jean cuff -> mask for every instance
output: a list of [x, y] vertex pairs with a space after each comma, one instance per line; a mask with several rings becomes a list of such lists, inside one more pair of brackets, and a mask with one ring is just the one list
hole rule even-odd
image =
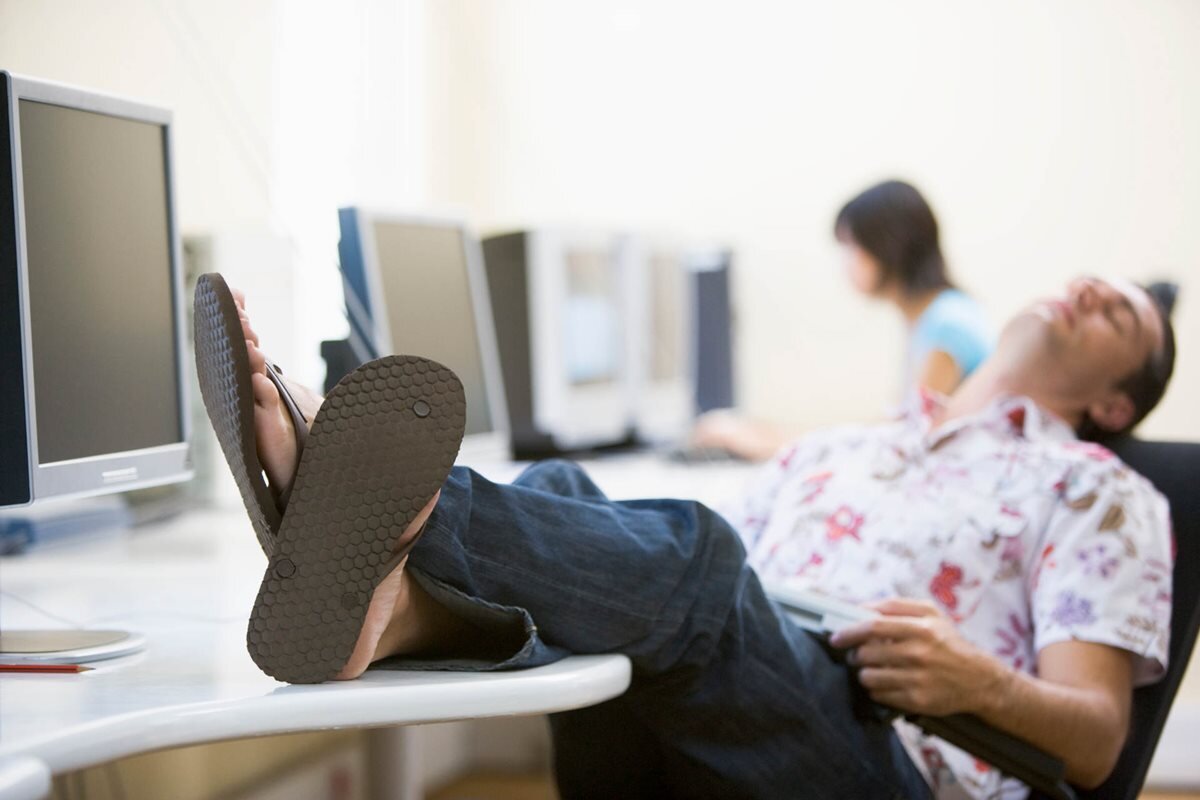
[[548, 664], [563, 658], [568, 654], [559, 648], [548, 645], [539, 638], [537, 626], [528, 611], [521, 607], [501, 605], [465, 593], [413, 567], [408, 567], [409, 573], [433, 599], [452, 613], [478, 629], [471, 639], [443, 655], [420, 654], [416, 656], [402, 655], [391, 656], [371, 665], [371, 669], [470, 671], [496, 671], [526, 668]]

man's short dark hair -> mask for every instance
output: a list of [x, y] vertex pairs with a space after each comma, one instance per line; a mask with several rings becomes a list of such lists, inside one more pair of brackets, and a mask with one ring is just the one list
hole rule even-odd
[[1161, 400], [1172, 375], [1175, 361], [1176, 343], [1171, 318], [1178, 287], [1174, 283], [1159, 282], [1140, 287], [1150, 296], [1161, 321], [1163, 343], [1160, 347], [1155, 349], [1138, 369], [1117, 383], [1116, 388], [1130, 398], [1134, 406], [1134, 413], [1129, 423], [1119, 430], [1112, 431], [1103, 429], [1085, 415], [1078, 432], [1080, 439], [1102, 443], [1112, 441], [1131, 432]]

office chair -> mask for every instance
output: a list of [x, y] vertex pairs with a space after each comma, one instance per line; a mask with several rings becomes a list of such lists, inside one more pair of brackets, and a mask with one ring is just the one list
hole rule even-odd
[[1030, 798], [1062, 800], [1133, 800], [1139, 795], [1169, 711], [1187, 667], [1200, 627], [1200, 491], [1200, 443], [1146, 441], [1128, 437], [1109, 446], [1125, 463], [1151, 481], [1169, 500], [1177, 555], [1173, 572], [1173, 603], [1167, 673], [1159, 682], [1134, 690], [1129, 736], [1116, 766], [1106, 782], [1092, 790], [1075, 789], [1064, 782], [1064, 763], [1020, 740], [1000, 732], [969, 715], [954, 715], [940, 718], [909, 715], [909, 719], [927, 731], [983, 759], [1033, 788]]

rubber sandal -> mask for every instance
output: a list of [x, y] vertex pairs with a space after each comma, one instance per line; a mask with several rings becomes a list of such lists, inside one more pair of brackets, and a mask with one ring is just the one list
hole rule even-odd
[[310, 430], [274, 366], [268, 363], [267, 373], [276, 385], [298, 431], [299, 463], [288, 494], [276, 498], [264, 477], [255, 440], [249, 361], [235, 301], [220, 274], [207, 274], [198, 279], [195, 303], [196, 360], [204, 403], [255, 530], [269, 561], [250, 619], [246, 643], [252, 659], [267, 675], [292, 683], [315, 683], [335, 677], [352, 655], [374, 590], [410, 551], [424, 529], [401, 535], [443, 484], [457, 456], [465, 426], [466, 401], [461, 382], [451, 370], [430, 360], [412, 356], [389, 356], [363, 365], [346, 377], [326, 396]]
[[[221, 275], [211, 273], [199, 276], [194, 297], [194, 341], [197, 372], [204, 404], [222, 450], [233, 474], [260, 545], [269, 558], [273, 552], [275, 540], [288, 497], [275, 492], [268, 482], [257, 454], [253, 412], [254, 406], [249, 359], [237, 307], [233, 296]], [[281, 377], [281, 370], [268, 362], [267, 375], [275, 384], [292, 419], [299, 453], [303, 451], [308, 430], [307, 422]]]
[[330, 391], [314, 420], [293, 481], [294, 486], [250, 619], [246, 642], [252, 659], [268, 675], [290, 683], [315, 683], [333, 678], [347, 663], [355, 647], [375, 588], [409, 552], [425, 528], [402, 534], [442, 486], [453, 465], [464, 432], [466, 404], [462, 384], [451, 370], [433, 361], [412, 356], [388, 356], [360, 366]]

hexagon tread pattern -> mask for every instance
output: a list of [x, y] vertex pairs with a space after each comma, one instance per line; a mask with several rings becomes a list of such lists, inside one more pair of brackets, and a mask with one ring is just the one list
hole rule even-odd
[[251, 615], [246, 642], [253, 661], [270, 676], [291, 683], [315, 683], [333, 678], [350, 659], [374, 590], [415, 543], [420, 531], [403, 538], [402, 533], [441, 487], [454, 463], [464, 431], [466, 403], [461, 382], [451, 370], [433, 361], [413, 356], [388, 356], [360, 366], [330, 391], [316, 416], [298, 465], [291, 496]]
[[209, 273], [198, 278], [194, 299], [194, 342], [197, 373], [203, 401], [220, 446], [233, 475], [259, 543], [268, 557], [272, 554], [281, 517], [272, 493], [263, 476], [263, 469], [258, 457], [253, 417], [254, 405], [249, 361], [235, 300], [220, 274]]

